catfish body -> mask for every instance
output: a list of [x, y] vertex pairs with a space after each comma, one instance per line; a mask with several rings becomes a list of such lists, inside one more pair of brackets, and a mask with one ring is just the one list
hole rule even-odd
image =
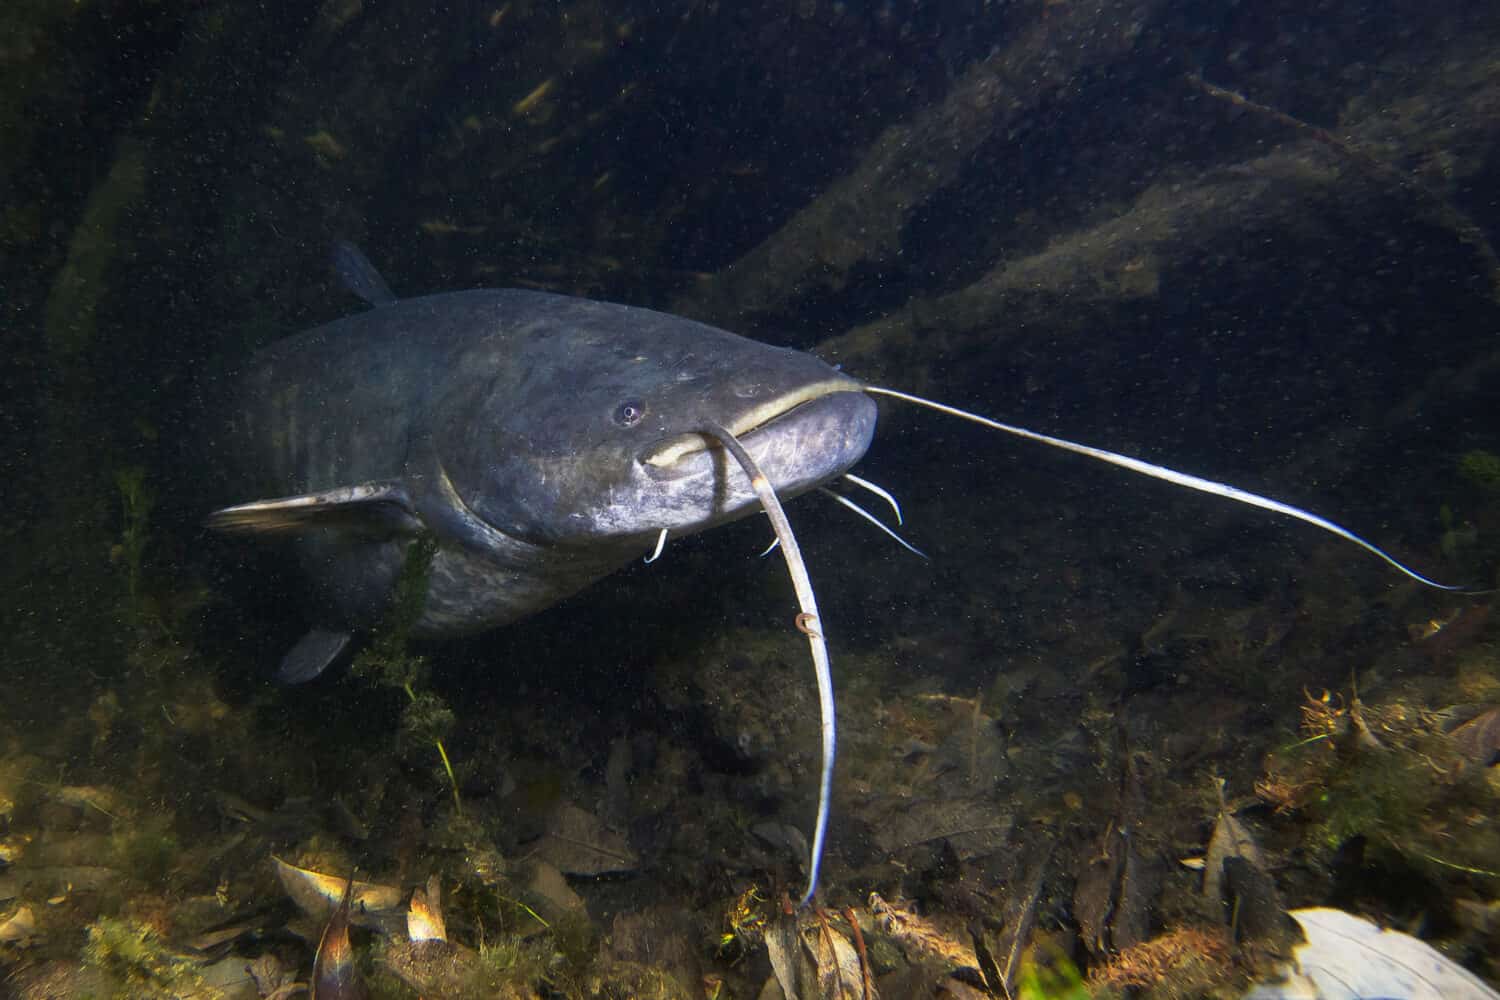
[[700, 430], [724, 426], [740, 437], [782, 496], [796, 495], [842, 474], [863, 456], [873, 434], [876, 410], [859, 383], [809, 355], [760, 343], [694, 321], [640, 308], [523, 290], [474, 290], [400, 300], [372, 294], [382, 305], [275, 343], [254, 356], [224, 392], [229, 417], [219, 447], [235, 468], [248, 502], [214, 512], [208, 524], [220, 530], [288, 536], [315, 594], [312, 631], [282, 665], [288, 680], [313, 675], [341, 650], [350, 632], [370, 627], [386, 612], [411, 539], [425, 534], [436, 541], [425, 604], [411, 634], [431, 639], [477, 633], [540, 611], [648, 551], [663, 530], [678, 536], [702, 530], [758, 509], [750, 484]]

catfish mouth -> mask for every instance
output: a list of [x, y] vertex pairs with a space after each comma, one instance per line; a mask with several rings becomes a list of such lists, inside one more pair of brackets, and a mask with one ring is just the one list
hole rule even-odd
[[[829, 406], [821, 404], [839, 405], [829, 397], [853, 394], [865, 399], [862, 386], [846, 378], [836, 378], [809, 384], [777, 396], [747, 410], [725, 424], [725, 428], [749, 448], [764, 433], [772, 433], [810, 414], [813, 409], [826, 410]], [[654, 478], [670, 478], [699, 471], [695, 458], [710, 452], [723, 450], [707, 432], [689, 432], [666, 438], [641, 456], [640, 462]]]

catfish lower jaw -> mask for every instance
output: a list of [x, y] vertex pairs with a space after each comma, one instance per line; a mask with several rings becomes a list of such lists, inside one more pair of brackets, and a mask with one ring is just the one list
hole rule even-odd
[[[827, 465], [827, 473], [817, 478], [831, 478], [855, 464], [868, 447], [874, 429], [875, 405], [856, 382], [844, 380], [822, 383], [782, 398], [774, 412], [752, 411], [725, 427], [753, 452], [776, 452], [775, 438], [799, 439], [797, 466]], [[724, 451], [707, 431], [686, 433], [663, 440], [638, 460], [648, 476], [660, 482], [711, 472], [718, 465]], [[767, 472], [780, 479], [769, 466]]]

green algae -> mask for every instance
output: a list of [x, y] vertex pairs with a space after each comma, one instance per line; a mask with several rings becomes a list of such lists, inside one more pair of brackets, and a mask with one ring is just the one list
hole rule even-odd
[[1459, 475], [1466, 481], [1491, 498], [1500, 498], [1500, 455], [1481, 450], [1471, 450], [1460, 457], [1458, 464]]
[[127, 593], [133, 607], [137, 605], [141, 597], [144, 556], [149, 537], [150, 520], [155, 501], [154, 492], [147, 483], [145, 469], [140, 466], [128, 466], [115, 471], [115, 480], [122, 507], [122, 526], [119, 543], [112, 553], [125, 572]]
[[98, 969], [107, 977], [111, 998], [176, 998], [190, 996], [207, 999], [222, 995], [204, 982], [195, 969], [195, 963], [172, 952], [154, 929], [138, 921], [126, 918], [102, 917], [88, 928], [88, 939], [83, 950], [84, 963]]
[[162, 883], [182, 857], [182, 845], [172, 828], [172, 817], [167, 815], [153, 815], [123, 829], [118, 829], [111, 837], [111, 849], [118, 867], [136, 879], [152, 884]]
[[429, 535], [421, 535], [410, 543], [394, 591], [390, 607], [368, 646], [355, 656], [350, 673], [402, 691], [408, 699], [402, 715], [401, 734], [406, 739], [436, 748], [449, 785], [455, 809], [460, 816], [463, 811], [458, 780], [444, 740], [457, 721], [453, 711], [437, 695], [423, 689], [430, 669], [427, 658], [413, 653], [409, 649], [410, 636], [424, 609], [432, 563], [437, 551], [437, 542]]
[[1350, 842], [1363, 841], [1369, 863], [1413, 869], [1439, 885], [1460, 874], [1500, 878], [1494, 858], [1500, 857], [1500, 832], [1479, 819], [1493, 812], [1496, 791], [1482, 769], [1468, 766], [1450, 738], [1423, 725], [1402, 720], [1421, 718], [1421, 713], [1396, 699], [1368, 711], [1381, 733], [1380, 739], [1364, 737], [1342, 712], [1335, 721], [1342, 725], [1322, 736], [1303, 740], [1275, 754], [1272, 781], [1292, 790], [1308, 822], [1304, 835], [1308, 844], [1329, 858]]

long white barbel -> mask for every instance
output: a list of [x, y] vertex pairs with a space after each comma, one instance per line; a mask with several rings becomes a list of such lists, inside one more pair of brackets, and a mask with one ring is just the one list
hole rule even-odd
[[816, 822], [809, 863], [807, 888], [798, 906], [804, 906], [811, 901], [817, 889], [829, 818], [832, 780], [836, 751], [836, 721], [830, 662], [814, 591], [790, 523], [771, 483], [748, 452], [729, 430], [708, 422], [703, 431], [717, 439], [742, 467], [773, 526], [790, 575], [801, 611], [796, 620], [797, 628], [807, 636], [814, 664], [819, 696], [822, 743], [822, 761]]
[[861, 487], [885, 500], [894, 512], [898, 526], [904, 525], [903, 515], [900, 507], [894, 495], [879, 485], [851, 473], [847, 472], [841, 477], [857, 486]]
[[818, 490], [883, 532], [898, 544], [910, 552], [924, 559], [930, 558], [925, 553], [908, 542], [887, 525], [882, 522], [871, 513], [850, 499], [826, 487], [819, 487]]
[[1375, 555], [1406, 576], [1429, 587], [1450, 592], [1478, 594], [1491, 592], [1437, 582], [1408, 567], [1378, 547], [1332, 521], [1295, 506], [1216, 481], [1181, 472], [1114, 452], [1066, 440], [1004, 423], [961, 409], [896, 390], [866, 384], [865, 391], [902, 400], [1016, 436], [1089, 457], [1153, 478], [1284, 515], [1313, 525], [1356, 544]]

